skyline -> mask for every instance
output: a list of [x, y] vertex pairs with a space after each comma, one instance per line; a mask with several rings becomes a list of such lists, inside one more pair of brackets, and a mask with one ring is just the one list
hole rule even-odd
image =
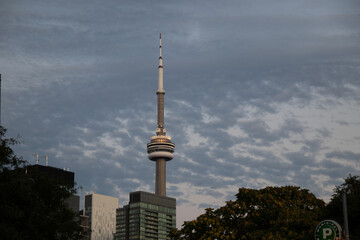
[[[163, 48], [165, 88], [167, 92], [165, 115], [168, 132], [176, 144], [176, 154], [172, 163], [167, 166], [167, 195], [177, 199], [177, 226], [200, 215], [205, 208], [222, 206], [226, 200], [235, 199], [238, 187], [261, 188], [268, 186], [294, 185], [309, 189], [319, 198], [329, 201], [333, 190], [348, 174], [359, 175], [360, 167], [360, 96], [360, 4], [355, 1], [256, 1], [230, 1], [223, 3], [212, 1], [185, 2], [107, 1], [65, 1], [61, 2], [13, 0], [5, 0], [0, 3], [0, 72], [2, 76], [2, 123], [8, 130], [7, 137], [20, 135], [23, 143], [14, 148], [16, 154], [35, 164], [33, 153], [49, 157], [49, 165], [74, 171], [82, 199], [87, 191], [118, 197], [120, 206], [128, 204], [128, 193], [140, 190], [154, 192], [154, 165], [148, 160], [145, 146], [156, 127], [156, 88], [159, 31], [166, 43]], [[40, 157], [40, 164], [45, 165], [45, 159]]]

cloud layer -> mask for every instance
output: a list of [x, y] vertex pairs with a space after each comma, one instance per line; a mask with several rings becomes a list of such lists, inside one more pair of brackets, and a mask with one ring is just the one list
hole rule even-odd
[[45, 1], [5, 0], [0, 3], [0, 62], [2, 78], [2, 124], [9, 129], [9, 136], [20, 134], [24, 143], [16, 148], [17, 153], [34, 164], [32, 153], [49, 156], [50, 165], [75, 171], [77, 184], [84, 189], [79, 193], [95, 192], [119, 197], [121, 204], [127, 204], [129, 192], [137, 190], [154, 191], [155, 164], [147, 159], [146, 144], [155, 131], [156, 121], [156, 105], [158, 42], [159, 31], [163, 34], [165, 106], [165, 124], [176, 145], [176, 158], [167, 164], [168, 195], [178, 198], [178, 226], [200, 214], [204, 208], [222, 206], [225, 200], [233, 199], [238, 187], [260, 188], [270, 185], [297, 185], [308, 189], [328, 202], [334, 188], [350, 173], [359, 175], [360, 167], [360, 107], [360, 37], [359, 20], [360, 6], [356, 1], [229, 1], [222, 3], [217, 1], [177, 2], [159, 1], [150, 3], [146, 1]]

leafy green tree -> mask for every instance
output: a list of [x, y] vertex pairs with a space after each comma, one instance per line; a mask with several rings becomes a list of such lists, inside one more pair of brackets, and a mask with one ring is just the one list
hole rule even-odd
[[59, 239], [82, 239], [82, 232], [77, 214], [70, 210], [65, 200], [71, 195], [75, 193], [75, 188], [61, 185], [52, 179], [38, 172], [34, 169], [27, 171], [26, 161], [23, 160], [15, 155], [11, 147], [19, 142], [15, 139], [5, 137], [6, 129], [0, 126], [0, 225], [0, 239], [34, 239], [38, 240]]
[[270, 239], [285, 240], [290, 239], [295, 240], [312, 239], [315, 227], [322, 218], [323, 209], [325, 205], [323, 201], [317, 198], [311, 193], [308, 190], [293, 186], [287, 186], [283, 187], [268, 187], [258, 190], [252, 189], [240, 188], [236, 195], [237, 199], [234, 201], [228, 201], [225, 206], [215, 210], [210, 208], [203, 214], [193, 221], [185, 222], [180, 230], [174, 229], [170, 234], [171, 239], [185, 240], [226, 239], [266, 240]]
[[341, 192], [346, 191], [347, 199], [348, 221], [349, 225], [350, 239], [360, 239], [360, 180], [359, 176], [354, 176], [350, 175], [344, 179], [344, 183], [334, 189], [334, 193], [329, 203], [326, 207], [326, 218], [336, 220], [339, 224], [343, 225], [344, 221], [343, 216], [343, 206]]

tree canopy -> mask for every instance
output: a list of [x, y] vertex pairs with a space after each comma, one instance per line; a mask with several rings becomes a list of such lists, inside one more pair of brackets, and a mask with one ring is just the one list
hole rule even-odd
[[19, 142], [15, 139], [5, 137], [6, 129], [0, 126], [0, 239], [35, 239], [39, 240], [58, 239], [82, 239], [83, 235], [77, 214], [71, 211], [66, 201], [76, 190], [73, 186], [64, 186], [35, 170], [27, 171], [26, 161], [16, 156], [11, 147]]
[[334, 193], [329, 203], [326, 207], [326, 218], [332, 219], [336, 221], [343, 226], [344, 221], [343, 216], [343, 212], [342, 197], [341, 195], [342, 191], [346, 191], [347, 199], [348, 221], [349, 225], [350, 239], [360, 239], [360, 180], [359, 176], [354, 176], [350, 175], [344, 179], [344, 183], [338, 186], [334, 189]]
[[283, 187], [268, 187], [259, 190], [243, 188], [239, 189], [235, 201], [228, 201], [225, 206], [215, 209], [207, 208], [206, 212], [193, 221], [185, 222], [180, 230], [174, 229], [170, 234], [171, 239], [185, 240], [220, 239], [244, 239], [248, 240], [269, 239], [285, 240], [290, 239], [294, 240], [301, 239], [312, 239], [316, 225], [322, 220], [322, 215], [325, 204], [322, 200], [318, 199], [311, 193], [307, 190], [294, 186], [287, 186]]

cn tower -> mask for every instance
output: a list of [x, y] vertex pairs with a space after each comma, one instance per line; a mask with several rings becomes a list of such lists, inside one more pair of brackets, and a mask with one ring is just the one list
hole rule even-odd
[[158, 71], [158, 90], [156, 91], [157, 99], [157, 122], [156, 135], [150, 138], [150, 143], [147, 144], [147, 151], [149, 160], [157, 162], [156, 163], [155, 190], [155, 194], [162, 196], [166, 196], [166, 162], [172, 160], [174, 155], [175, 144], [171, 142], [171, 137], [166, 135], [166, 130], [164, 126], [164, 98], [165, 92], [163, 88], [163, 68], [162, 53], [161, 36], [160, 32], [160, 51]]

